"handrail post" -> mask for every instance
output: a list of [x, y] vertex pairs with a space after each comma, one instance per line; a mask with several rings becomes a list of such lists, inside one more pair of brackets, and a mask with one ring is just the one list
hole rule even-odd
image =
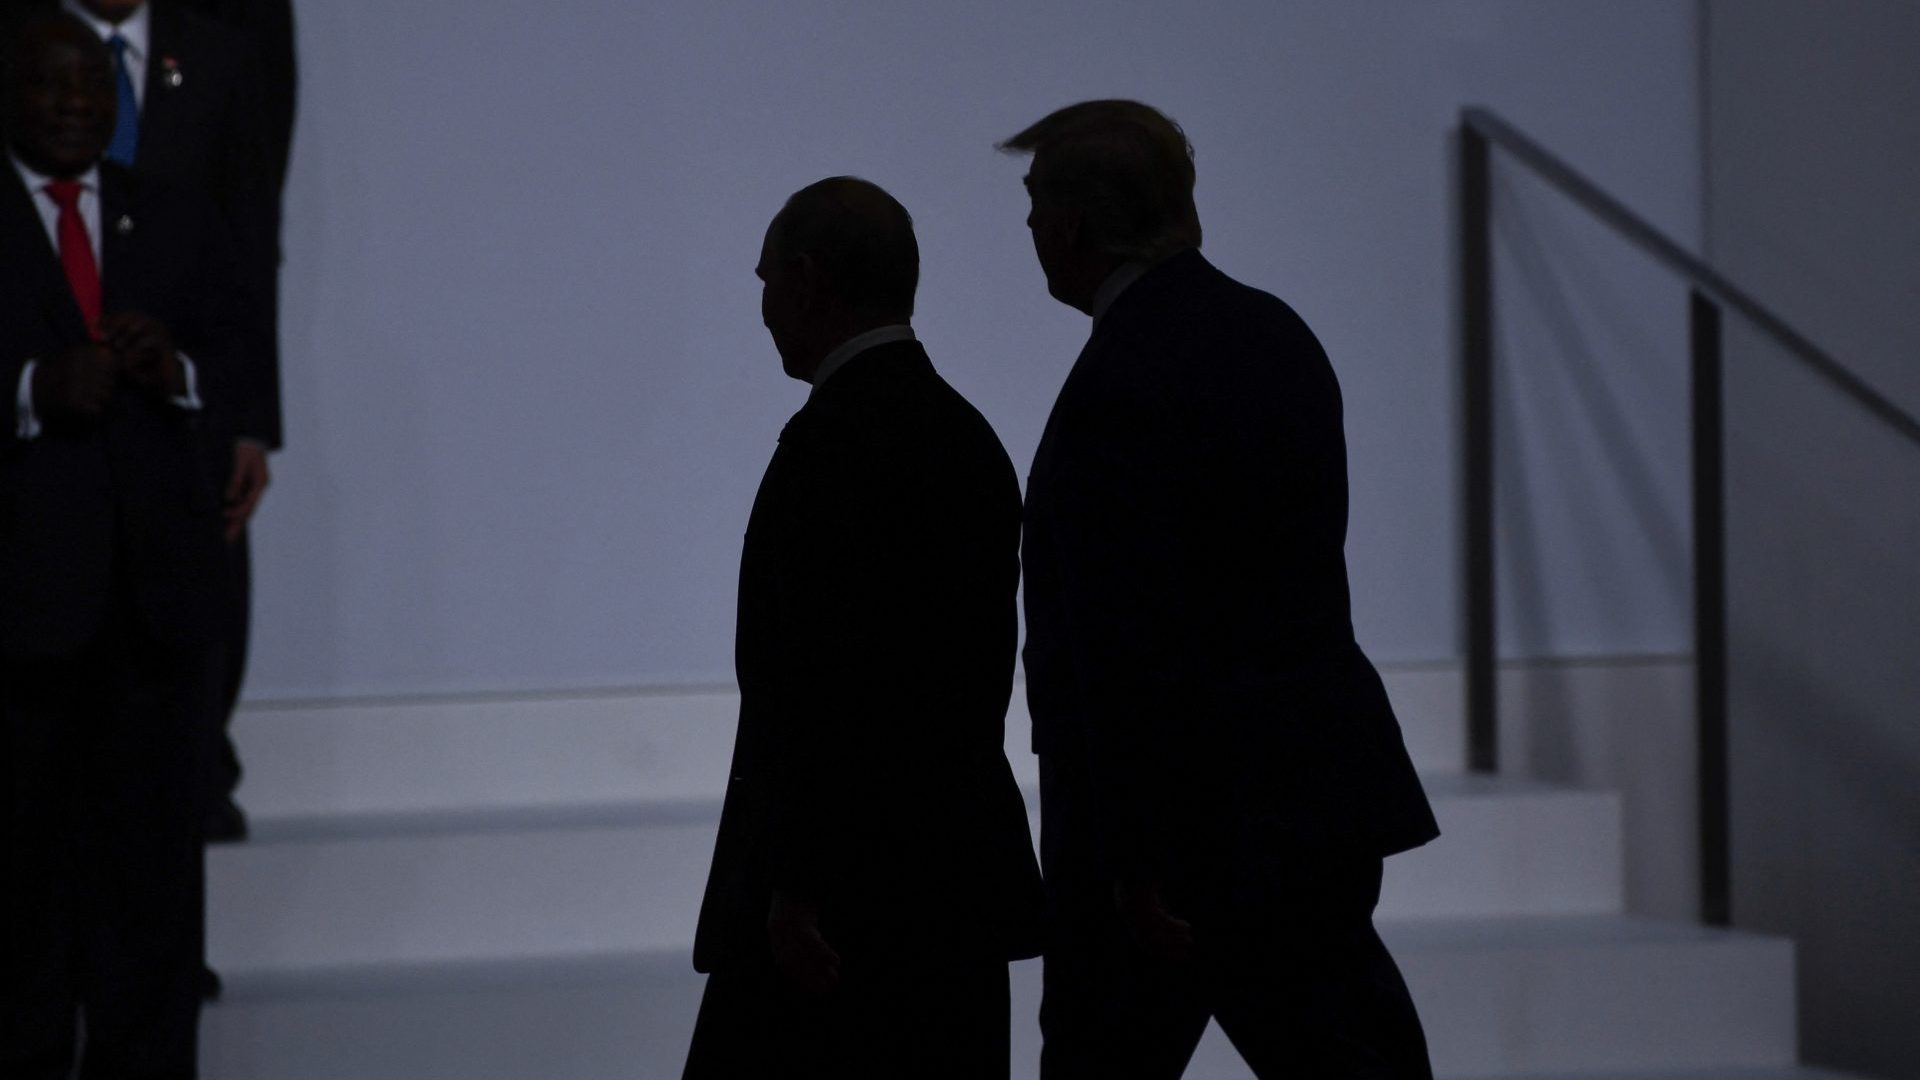
[[1709, 925], [1726, 926], [1731, 924], [1730, 796], [1728, 734], [1728, 665], [1721, 308], [1696, 288], [1690, 303], [1694, 558], [1699, 807], [1702, 919]]
[[1494, 536], [1493, 284], [1492, 280], [1490, 143], [1470, 122], [1460, 125], [1460, 193], [1462, 332], [1465, 423], [1464, 485], [1466, 490], [1465, 553], [1466, 660], [1465, 667], [1468, 768], [1474, 772], [1491, 773], [1498, 770], [1498, 749]]

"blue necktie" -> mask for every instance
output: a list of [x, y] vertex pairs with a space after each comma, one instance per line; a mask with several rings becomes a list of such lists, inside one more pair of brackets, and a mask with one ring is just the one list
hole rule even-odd
[[106, 151], [107, 159], [128, 167], [133, 165], [139, 141], [139, 105], [124, 57], [130, 43], [116, 32], [106, 41], [114, 56], [117, 91], [117, 112], [115, 128]]

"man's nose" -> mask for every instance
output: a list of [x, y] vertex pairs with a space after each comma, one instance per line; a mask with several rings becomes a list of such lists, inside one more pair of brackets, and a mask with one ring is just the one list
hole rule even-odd
[[98, 95], [82, 91], [61, 94], [56, 100], [55, 105], [58, 114], [64, 118], [89, 118], [112, 110], [111, 104], [103, 105]]
[[64, 110], [79, 111], [95, 111], [102, 107], [103, 103], [111, 103], [112, 99], [111, 95], [103, 96], [98, 88], [87, 82], [76, 80], [57, 85], [55, 95], [56, 104]]

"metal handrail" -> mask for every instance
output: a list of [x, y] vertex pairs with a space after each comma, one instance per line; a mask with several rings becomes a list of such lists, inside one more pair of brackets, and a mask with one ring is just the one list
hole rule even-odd
[[1462, 111], [1462, 128], [1484, 137], [1690, 283], [1709, 298], [1732, 309], [1910, 441], [1920, 444], [1920, 419], [1907, 412], [1766, 307], [1558, 157], [1485, 107], [1469, 107]]
[[1920, 422], [1745, 292], [1572, 167], [1488, 109], [1470, 106], [1462, 111], [1460, 131], [1461, 286], [1465, 413], [1466, 533], [1466, 683], [1469, 769], [1482, 772], [1498, 771], [1497, 641], [1495, 628], [1492, 194], [1491, 149], [1496, 146], [1682, 278], [1690, 285], [1695, 645], [1699, 763], [1699, 809], [1703, 921], [1722, 926], [1731, 924], [1731, 863], [1728, 760], [1727, 613], [1725, 559], [1724, 428], [1722, 412], [1722, 306], [1740, 315], [1862, 407], [1914, 443], [1920, 444]]

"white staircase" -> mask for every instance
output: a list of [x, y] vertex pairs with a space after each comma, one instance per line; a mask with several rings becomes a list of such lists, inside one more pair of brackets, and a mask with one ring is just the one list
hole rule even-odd
[[[699, 689], [542, 697], [253, 706], [237, 723], [255, 839], [209, 854], [210, 955], [227, 982], [226, 999], [206, 1012], [202, 1057], [207, 1080], [601, 1080], [677, 1076], [703, 986], [687, 960], [731, 749], [736, 695]], [[1735, 1080], [1833, 1075], [1796, 1067], [1793, 948], [1782, 940], [1634, 919], [1623, 914], [1621, 810], [1616, 796], [1462, 774], [1456, 681], [1441, 670], [1389, 671], [1388, 680], [1446, 836], [1389, 863], [1379, 922], [1420, 1006], [1437, 1071], [1448, 1076], [1555, 1076]], [[1036, 1076], [1038, 963], [1014, 966], [1014, 1076]], [[1186, 1075], [1212, 1080], [1250, 1076], [1217, 1030], [1211, 1030]], [[1034, 776], [1022, 701], [1008, 718], [1010, 758], [1030, 790]]]

